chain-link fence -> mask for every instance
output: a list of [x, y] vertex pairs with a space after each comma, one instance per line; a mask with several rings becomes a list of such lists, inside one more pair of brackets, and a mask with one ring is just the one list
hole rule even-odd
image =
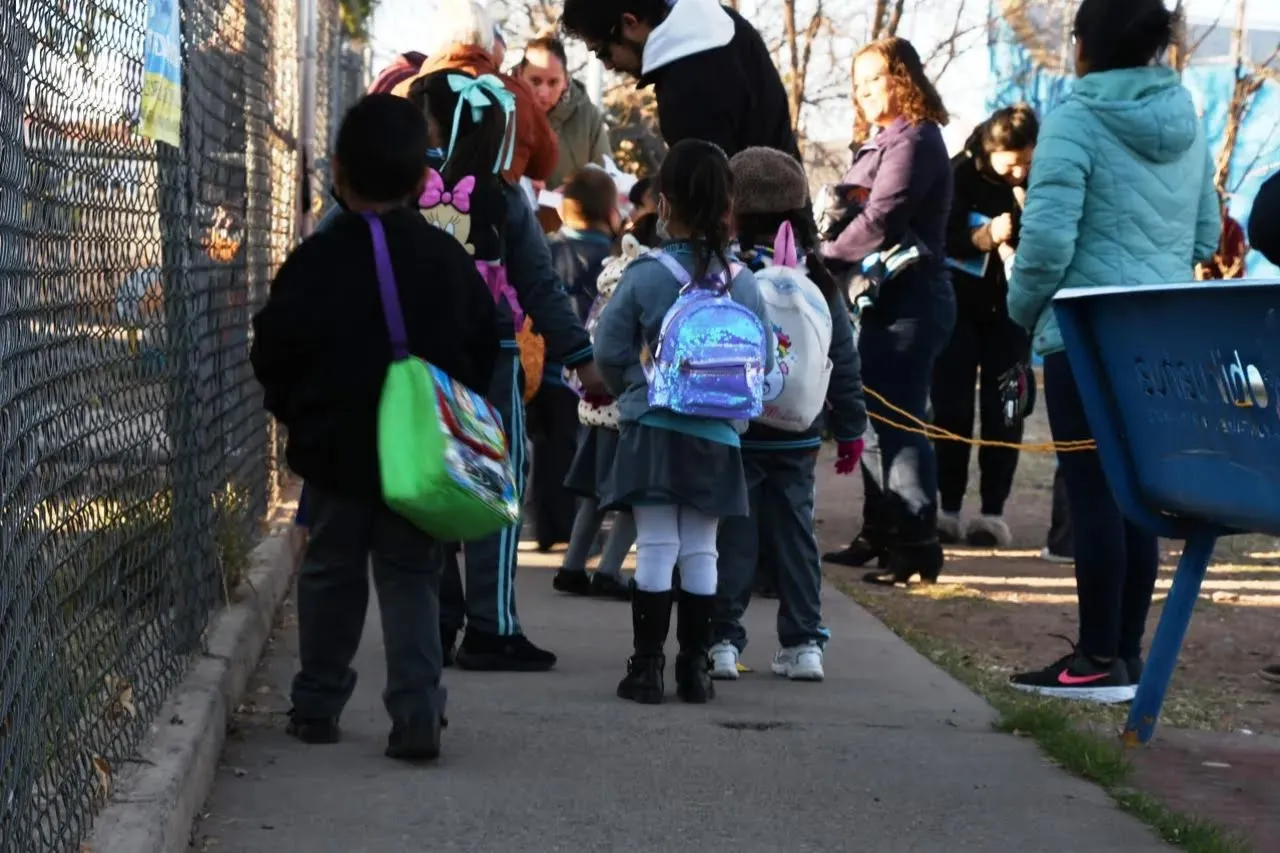
[[[201, 644], [209, 616], [242, 576], [275, 487], [275, 441], [248, 363], [249, 319], [296, 235], [298, 189], [299, 33], [296, 0], [180, 0], [183, 89], [182, 145], [174, 149], [137, 134], [148, 0], [9, 0], [0, 6], [0, 852], [7, 853], [76, 852], [96, 810]], [[334, 81], [319, 73], [315, 150], [326, 151], [338, 102], [324, 89]], [[340, 49], [337, 0], [318, 0], [321, 48]]]

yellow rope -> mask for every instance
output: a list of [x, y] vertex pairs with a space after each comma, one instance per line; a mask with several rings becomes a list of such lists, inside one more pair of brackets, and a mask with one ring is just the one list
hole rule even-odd
[[907, 432], [924, 436], [932, 440], [942, 440], [955, 441], [979, 447], [1000, 447], [1034, 453], [1053, 453], [1087, 451], [1096, 450], [1096, 443], [1091, 440], [1082, 440], [1059, 442], [1025, 443], [1007, 442], [968, 438], [964, 437], [923, 421], [910, 413], [894, 405], [873, 389], [864, 386], [864, 392], [893, 413], [905, 418], [916, 427], [899, 423], [885, 416], [869, 412], [870, 417], [884, 424]]

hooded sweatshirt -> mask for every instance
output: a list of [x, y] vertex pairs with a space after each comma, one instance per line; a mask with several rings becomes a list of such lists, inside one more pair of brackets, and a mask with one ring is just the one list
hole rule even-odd
[[559, 153], [557, 165], [546, 182], [548, 189], [555, 190], [561, 187], [567, 179], [589, 164], [604, 165], [606, 157], [611, 155], [611, 145], [604, 115], [590, 100], [584, 86], [576, 80], [571, 80], [564, 96], [548, 115], [550, 127], [558, 139]]
[[1044, 120], [1035, 155], [1007, 302], [1010, 318], [1033, 333], [1035, 350], [1044, 355], [1064, 349], [1051, 301], [1059, 290], [1072, 287], [1127, 286], [1192, 280], [1194, 263], [1211, 259], [1219, 244], [1220, 225], [1218, 197], [1212, 181], [1213, 168], [1204, 132], [1191, 97], [1172, 69], [1152, 66], [1088, 74], [1077, 82], [1066, 99]]
[[730, 157], [742, 150], [755, 146], [774, 148], [801, 159], [792, 126], [787, 94], [765, 43], [757, 31], [735, 11], [723, 7], [717, 0], [680, 0], [671, 7], [668, 17], [650, 33], [643, 50], [641, 87], [654, 86], [661, 135], [669, 147], [688, 137], [714, 142]]
[[456, 45], [446, 52], [426, 59], [419, 74], [403, 81], [394, 88], [393, 93], [405, 98], [414, 79], [444, 70], [458, 70], [477, 77], [489, 74], [498, 76], [505, 88], [514, 95], [516, 103], [515, 117], [516, 123], [515, 150], [511, 168], [503, 176], [514, 182], [525, 176], [533, 180], [546, 180], [555, 168], [559, 155], [557, 139], [546, 116], [538, 105], [533, 92], [526, 83], [499, 71], [491, 55], [479, 47]]

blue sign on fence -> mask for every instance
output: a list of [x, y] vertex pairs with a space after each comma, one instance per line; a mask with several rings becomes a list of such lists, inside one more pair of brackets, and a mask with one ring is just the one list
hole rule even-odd
[[143, 87], [141, 95], [139, 133], [143, 136], [176, 147], [180, 146], [182, 105], [180, 16], [178, 0], [149, 0], [143, 62]]

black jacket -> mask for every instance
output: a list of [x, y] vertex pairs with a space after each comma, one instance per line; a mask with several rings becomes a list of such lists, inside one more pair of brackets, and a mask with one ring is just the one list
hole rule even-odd
[[[663, 63], [641, 77], [641, 86], [654, 85], [660, 131], [668, 147], [690, 137], [717, 143], [730, 157], [749, 147], [762, 146], [783, 151], [801, 159], [792, 126], [788, 97], [768, 49], [759, 33], [736, 10], [718, 7], [733, 20], [734, 36], [726, 45], [684, 55], [674, 54], [677, 58], [653, 57], [646, 48], [645, 64]], [[675, 9], [664, 25], [696, 27], [700, 22], [677, 17]], [[686, 10], [698, 8], [691, 2]]]
[[1015, 199], [1013, 188], [989, 172], [984, 156], [969, 148], [952, 159], [954, 191], [947, 228], [946, 245], [948, 257], [959, 260], [981, 260], [985, 255], [988, 259], [985, 274], [981, 279], [952, 267], [951, 274], [956, 293], [958, 313], [974, 315], [1007, 314], [1006, 299], [1008, 283], [1000, 255], [986, 225], [975, 230], [970, 223], [971, 214], [979, 214], [991, 220], [1006, 213], [1013, 215], [1014, 235], [1011, 244], [1016, 250], [1021, 210]]
[[[317, 486], [351, 499], [376, 499], [381, 495], [376, 450], [377, 408], [391, 353], [375, 269], [371, 235], [364, 219], [347, 212], [297, 247], [278, 271], [265, 307], [255, 316], [251, 363], [264, 391], [264, 406], [288, 429], [287, 462], [295, 472]], [[454, 237], [428, 224], [416, 210], [390, 211], [382, 217], [396, 279], [410, 350], [476, 391], [487, 393], [498, 351], [494, 301], [470, 257]]]

